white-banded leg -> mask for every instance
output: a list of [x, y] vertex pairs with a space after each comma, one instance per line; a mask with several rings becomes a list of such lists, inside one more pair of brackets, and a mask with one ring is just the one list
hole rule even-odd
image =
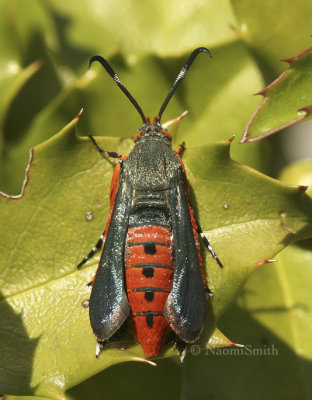
[[104, 231], [100, 238], [96, 244], [88, 254], [88, 255], [83, 258], [83, 259], [77, 266], [78, 269], [81, 268], [82, 265], [86, 263], [89, 259], [93, 257], [93, 256], [97, 251], [101, 249], [104, 241]]
[[[78, 270], [84, 264], [99, 250], [100, 250], [103, 244], [104, 240], [104, 231], [100, 238], [96, 244], [89, 253], [77, 266]], [[122, 158], [123, 156], [115, 152], [111, 152], [104, 150], [98, 145], [96, 141], [91, 134], [89, 137], [92, 141], [96, 149], [101, 153], [113, 158]]]
[[89, 135], [89, 137], [92, 141], [94, 145], [98, 152], [99, 152], [113, 158], [122, 158], [123, 156], [121, 154], [114, 152], [107, 151], [102, 149], [97, 143], [92, 135]]
[[100, 354], [102, 348], [104, 347], [103, 342], [97, 340], [96, 349], [96, 358], [98, 358]]
[[223, 266], [209, 242], [207, 238], [203, 232], [201, 228], [201, 227], [197, 221], [198, 228], [198, 232], [200, 235], [202, 239], [204, 244], [210, 252], [213, 257], [221, 268], [223, 268]]

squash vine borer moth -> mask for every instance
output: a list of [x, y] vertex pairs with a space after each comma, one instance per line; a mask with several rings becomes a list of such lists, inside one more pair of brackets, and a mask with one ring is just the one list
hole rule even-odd
[[105, 231], [93, 249], [81, 262], [78, 267], [82, 266], [93, 254], [103, 246], [102, 252], [97, 272], [93, 281], [89, 307], [90, 320], [93, 331], [98, 341], [96, 355], [98, 356], [104, 343], [108, 339], [128, 320], [132, 332], [141, 345], [147, 357], [155, 357], [160, 353], [163, 342], [169, 333], [173, 331], [177, 338], [184, 346], [197, 340], [201, 334], [206, 312], [207, 295], [211, 294], [206, 283], [200, 252], [199, 235], [220, 267], [222, 265], [197, 222], [190, 204], [188, 185], [184, 166], [180, 156], [184, 148], [181, 144], [175, 152], [171, 146], [171, 135], [160, 123], [163, 112], [197, 55], [203, 52], [211, 56], [207, 48], [201, 47], [194, 50], [181, 70], [161, 107], [157, 117], [150, 121], [106, 60], [100, 56], [92, 56], [89, 61], [89, 67], [95, 60], [101, 64], [134, 106], [143, 120], [143, 125], [134, 136], [135, 146], [128, 156], [122, 155], [101, 149], [91, 135], [90, 137], [98, 151], [118, 160], [111, 183], [110, 194], [111, 205]]

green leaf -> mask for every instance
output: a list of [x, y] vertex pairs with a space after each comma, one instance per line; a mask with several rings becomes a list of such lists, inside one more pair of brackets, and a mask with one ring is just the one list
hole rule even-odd
[[[1, 166], [0, 171], [0, 180], [5, 181], [9, 175], [15, 174], [17, 172], [13, 169], [14, 172], [12, 174], [12, 163], [10, 166], [10, 159], [9, 155], [6, 151], [6, 141], [8, 140], [8, 136], [5, 130], [5, 122], [12, 103], [18, 95], [21, 89], [40, 68], [41, 66], [41, 62], [37, 61], [31, 64], [27, 68], [23, 69], [16, 61], [12, 60], [8, 61], [2, 59], [2, 62], [0, 61], [2, 75], [0, 81], [0, 89], [1, 93], [0, 104], [0, 162]], [[23, 163], [23, 167], [25, 168], [25, 163]]]
[[[228, 348], [217, 350], [202, 350], [199, 355], [194, 354], [186, 358], [183, 370], [182, 398], [186, 399], [203, 398], [228, 399], [237, 398], [251, 398], [255, 400], [262, 400], [264, 391], [266, 400], [282, 399], [287, 400], [311, 398], [312, 349], [311, 345], [312, 321], [311, 285], [312, 281], [311, 265], [312, 259], [312, 243], [310, 239], [290, 246], [283, 250], [277, 258], [277, 262], [262, 267], [251, 276], [242, 291], [236, 303], [219, 321], [219, 327], [233, 338], [244, 344], [245, 348]], [[219, 377], [226, 375], [227, 384]]]
[[46, 397], [30, 396], [20, 396], [8, 395], [7, 397], [6, 395], [4, 400], [44, 400], [48, 399]]
[[[230, 3], [226, 0], [220, 0], [217, 7], [213, 1], [205, 2], [201, 0], [196, 0], [191, 3], [182, 4], [177, 0], [172, 1], [165, 6], [157, 1], [153, 0], [139, 6], [134, 2], [125, 3], [121, 0], [116, 1], [110, 0], [95, 3], [86, 0], [82, 0], [78, 3], [72, 0], [65, 2], [58, 0], [49, 1], [55, 10], [63, 19], [73, 21], [68, 28], [68, 40], [77, 46], [88, 48], [92, 42], [92, 48], [109, 55], [115, 52], [122, 44], [125, 54], [134, 55], [145, 53], [151, 53], [161, 56], [176, 56], [189, 52], [198, 46], [207, 45], [214, 46], [230, 42], [235, 38], [235, 34], [227, 27], [235, 21]], [[119, 21], [123, 21], [122, 30]]]
[[199, 219], [219, 257], [225, 265], [229, 265], [221, 275], [216, 264], [212, 264], [208, 273], [208, 279], [212, 290], [215, 295], [212, 301], [214, 307], [213, 311], [217, 318], [224, 312], [227, 306], [225, 293], [235, 296], [241, 287], [245, 279], [265, 260], [269, 260], [285, 246], [294, 241], [311, 236], [310, 222], [306, 226], [307, 220], [311, 221], [311, 203], [306, 194], [302, 192], [301, 187], [290, 187], [282, 186], [278, 182], [255, 171], [246, 166], [234, 162], [228, 157], [229, 145], [224, 143], [216, 148], [205, 147], [199, 152], [194, 150], [190, 154], [186, 152], [184, 159], [187, 165], [188, 177], [196, 194], [196, 199], [193, 203]]
[[276, 323], [280, 335], [286, 343], [288, 343], [298, 356], [298, 361], [299, 367], [302, 371], [302, 381], [308, 383], [312, 394], [312, 386], [309, 379], [312, 369], [311, 365], [307, 368], [306, 360], [312, 361], [312, 347], [311, 343], [312, 327], [312, 301], [310, 288], [312, 284], [312, 273], [311, 269], [312, 257], [312, 239], [299, 242], [284, 250], [277, 258], [277, 263], [276, 270], [283, 293], [283, 304], [288, 315], [288, 323], [284, 327]]
[[157, 368], [141, 363], [124, 363], [116, 365], [103, 371], [90, 379], [71, 389], [66, 393], [66, 397], [70, 400], [99, 399], [104, 398], [117, 400], [128, 399], [142, 399], [147, 398], [150, 400], [158, 400], [161, 398], [174, 400], [179, 399], [180, 388], [181, 384], [181, 364], [174, 359], [165, 359], [161, 360], [157, 360]]
[[[52, 53], [56, 51], [59, 45], [56, 31], [53, 16], [47, 7], [39, 0], [33, 0], [21, 2], [14, 0], [9, 1], [5, 0], [0, 0], [0, 6], [1, 10], [0, 19], [0, 44], [1, 52], [0, 59], [13, 59], [22, 64], [28, 64], [38, 57], [38, 49], [45, 51], [48, 49]], [[43, 42], [45, 48], [43, 49]]]
[[[80, 121], [80, 133], [130, 138], [138, 127], [138, 116], [105, 72], [96, 67], [86, 75], [86, 62], [92, 54], [101, 54], [109, 60], [145, 112], [155, 114], [187, 56], [197, 46], [208, 46], [215, 57], [211, 60], [200, 57], [170, 103], [163, 120], [190, 111], [176, 139], [177, 144], [185, 139], [187, 148], [184, 159], [191, 158], [187, 166], [193, 190], [193, 203], [200, 196], [196, 209], [212, 242], [209, 229], [220, 230], [226, 243], [220, 247], [219, 236], [214, 244], [223, 257], [228, 245], [227, 236], [235, 226], [235, 218], [230, 219], [229, 225], [209, 227], [214, 214], [228, 215], [232, 201], [227, 200], [221, 210], [216, 206], [222, 198], [217, 182], [204, 195], [196, 176], [203, 164], [196, 161], [210, 146], [199, 150], [190, 148], [226, 139], [242, 131], [248, 118], [259, 103], [259, 97], [249, 97], [263, 86], [262, 76], [269, 82], [282, 71], [284, 65], [278, 61], [310, 46], [310, 25], [311, 5], [306, 0], [265, 2], [256, 0], [251, 4], [242, 0], [194, 2], [183, 4], [176, 1], [160, 4], [154, 1], [144, 4], [89, 1], [39, 1], [0, 0], [0, 75], [9, 81], [1, 87], [1, 141], [0, 188], [12, 194], [19, 193], [30, 148], [46, 140], [61, 128], [83, 105], [88, 116]], [[94, 339], [88, 323], [87, 311], [81, 312], [80, 302], [89, 296], [84, 287], [87, 280], [91, 279], [98, 258], [89, 264], [92, 271], [76, 280], [75, 263], [93, 246], [104, 226], [107, 215], [108, 191], [112, 165], [96, 155], [91, 145], [88, 156], [72, 143], [73, 153], [52, 146], [50, 142], [43, 152], [40, 146], [36, 147], [28, 185], [23, 199], [0, 199], [7, 211], [1, 215], [1, 237], [9, 239], [1, 244], [1, 262], [13, 261], [0, 269], [6, 273], [0, 288], [8, 288], [0, 307], [4, 320], [0, 334], [10, 346], [0, 345], [0, 364], [7, 367], [2, 380], [13, 389], [34, 394], [36, 382], [43, 383], [36, 391], [59, 398], [66, 388], [94, 373], [94, 366], [87, 375], [85, 365], [96, 363], [99, 371], [104, 366], [94, 356]], [[244, 309], [235, 307], [231, 312], [231, 323], [221, 325], [222, 330], [238, 342], [262, 347], [267, 337], [281, 349], [279, 357], [234, 358], [229, 362], [229, 357], [216, 358], [187, 355], [185, 363], [190, 363], [183, 381], [184, 389], [188, 382], [187, 378], [193, 379], [194, 385], [183, 392], [184, 397], [221, 398], [244, 397], [263, 398], [263, 386], [272, 398], [304, 398], [299, 374], [309, 363], [297, 363], [297, 356], [292, 349], [251, 318]], [[123, 363], [110, 368], [87, 383], [91, 385], [106, 378], [99, 394], [87, 387], [84, 397], [125, 395], [158, 398], [156, 390], [151, 393], [150, 387], [176, 385], [172, 378], [172, 367], [164, 374], [150, 372], [157, 370], [163, 371], [162, 359], [159, 368]], [[242, 147], [235, 140], [230, 151], [234, 158], [262, 170], [269, 164], [264, 150], [268, 143], [256, 142]], [[275, 268], [262, 267], [251, 279], [243, 295], [255, 293], [260, 304], [270, 297], [266, 285], [272, 277], [264, 272]], [[236, 285], [228, 292], [223, 278], [225, 269], [220, 272], [208, 255], [208, 277], [215, 294], [221, 288], [226, 299], [236, 292]], [[20, 85], [5, 74], [9, 66], [22, 75], [30, 64], [44, 59], [43, 68]], [[227, 306], [226, 301], [218, 305], [215, 297], [210, 305], [210, 319], [200, 343], [205, 345], [216, 320]], [[243, 246], [244, 235], [231, 237], [232, 250], [238, 242], [241, 253], [252, 251], [256, 244], [256, 256], [262, 241], [260, 234], [249, 237], [247, 251]], [[281, 225], [291, 241], [296, 228], [286, 212], [281, 210]], [[114, 150], [118, 148], [127, 154], [129, 142], [106, 138], [98, 141]], [[75, 363], [83, 358], [72, 356], [88, 342], [88, 358], [80, 374]], [[219, 331], [215, 331], [209, 342], [228, 342]], [[243, 197], [242, 180], [232, 192], [237, 198]], [[236, 271], [239, 282], [245, 275], [232, 264], [224, 267]], [[59, 295], [53, 304], [49, 302], [51, 289], [57, 290]], [[178, 396], [176, 392], [165, 389], [159, 397]], [[207, 178], [220, 177], [215, 168], [207, 171]], [[273, 253], [276, 246], [270, 235], [268, 253]], [[73, 273], [75, 279], [67, 292], [63, 290]], [[91, 209], [95, 218], [88, 222], [83, 218]], [[131, 354], [142, 354], [139, 347], [130, 347]], [[78, 164], [81, 160], [89, 179], [85, 178]], [[67, 178], [60, 174], [64, 164], [65, 171], [74, 173]], [[295, 176], [290, 183], [307, 185]], [[65, 310], [74, 310], [66, 324]], [[126, 393], [119, 383], [121, 378], [128, 386]], [[144, 383], [135, 379], [135, 372], [144, 377]], [[275, 197], [273, 189], [271, 198], [266, 198], [266, 207]], [[253, 182], [248, 180], [247, 193], [253, 189]], [[95, 157], [98, 162], [89, 168], [88, 163]], [[262, 203], [259, 184], [257, 204]], [[74, 337], [74, 345], [64, 350]], [[273, 277], [272, 291], [278, 283]], [[245, 212], [250, 206], [242, 201]], [[251, 223], [244, 224], [252, 232]], [[62, 209], [67, 202], [73, 206]], [[236, 31], [230, 29], [230, 24], [236, 26]], [[175, 354], [168, 349], [165, 355]], [[45, 309], [48, 316], [41, 317]], [[82, 393], [77, 387], [76, 396]], [[299, 237], [310, 234], [308, 230]], [[246, 266], [246, 276], [251, 272]], [[212, 317], [215, 307], [217, 317]]]
[[[309, 377], [312, 371], [312, 348], [310, 339], [312, 334], [312, 300], [310, 288], [312, 284], [312, 271], [310, 267], [312, 260], [312, 240], [310, 239], [295, 244], [286, 249], [279, 255], [276, 269], [279, 275], [281, 286], [283, 290], [285, 307], [289, 316], [290, 334], [284, 340], [289, 343], [298, 357], [298, 367], [301, 373], [302, 385], [307, 394], [312, 392], [312, 386]], [[281, 175], [280, 179], [284, 182], [289, 183], [296, 182], [302, 185], [310, 185], [306, 193], [312, 197], [312, 160], [307, 160], [294, 163], [285, 168]], [[306, 364], [308, 359], [311, 364]]]
[[285, 71], [273, 82], [266, 88], [259, 93], [264, 96], [264, 99], [253, 114], [246, 126], [244, 134], [240, 143], [256, 141], [264, 138], [294, 124], [305, 121], [312, 118], [312, 92], [311, 88], [312, 84], [312, 46], [299, 54], [284, 61], [288, 62], [291, 67]]
[[[307, 399], [311, 398], [312, 388], [310, 377], [312, 372], [312, 348], [311, 344], [312, 326], [312, 306], [311, 297], [312, 273], [311, 269], [312, 255], [312, 241], [308, 239], [291, 245], [282, 251], [276, 258], [277, 262], [262, 267], [252, 275], [241, 292], [235, 305], [229, 309], [219, 321], [219, 327], [229, 335], [245, 345], [243, 349], [225, 349], [217, 351], [201, 351], [199, 355], [192, 353], [194, 357], [190, 356], [186, 360], [183, 372], [183, 398], [187, 399], [212, 397], [217, 399], [230, 398], [252, 398], [256, 400], [263, 400], [263, 388], [265, 388], [265, 397], [269, 400], [275, 400], [281, 398], [285, 400], [293, 400], [294, 398]], [[289, 184], [307, 185], [312, 179], [312, 165], [310, 161], [296, 163], [286, 168], [280, 178]], [[226, 386], [220, 376], [226, 376], [228, 382]], [[243, 375], [244, 384], [240, 381]]]
[[[176, 140], [179, 144], [188, 137], [188, 142], [195, 146], [230, 138], [234, 134], [242, 131], [246, 120], [258, 103], [257, 99], [250, 97], [250, 93], [258, 90], [264, 84], [250, 56], [239, 42], [235, 42], [212, 50], [213, 54], [212, 60], [204, 54], [199, 56], [188, 75], [165, 111], [164, 120], [180, 114], [185, 110], [189, 111], [179, 135]], [[134, 109], [127, 98], [123, 95], [100, 65], [94, 64], [90, 70], [74, 81], [37, 114], [28, 127], [24, 128], [24, 135], [12, 146], [6, 146], [6, 155], [1, 168], [3, 173], [1, 189], [11, 193], [17, 193], [21, 184], [28, 158], [29, 148], [47, 139], [67, 121], [67, 116], [83, 106], [88, 113], [88, 118], [81, 122], [81, 130], [86, 135], [90, 134], [121, 137], [132, 137], [141, 123], [139, 115]], [[164, 99], [184, 62], [189, 55], [188, 51], [181, 58], [161, 59], [151, 55], [129, 63], [121, 52], [110, 62], [122, 80], [141, 106], [145, 114], [152, 117], [157, 114]], [[259, 145], [248, 147], [233, 143], [235, 157], [260, 169], [264, 167], [266, 158], [263, 151], [259, 152]], [[224, 118], [226, 114], [234, 114], [236, 118]], [[231, 68], [224, 67], [231, 63]]]
[[268, 82], [283, 71], [283, 67], [279, 60], [287, 58], [291, 55], [298, 53], [298, 50], [311, 46], [310, 20], [312, 11], [312, 3], [304, 0], [299, 0], [295, 2], [288, 0], [279, 0], [271, 1], [255, 0], [251, 3], [243, 0], [231, 0], [237, 23], [237, 33], [247, 46], [250, 51], [254, 56], [261, 70]]
[[[1, 293], [1, 326], [0, 359], [1, 366], [0, 391], [13, 394], [31, 394], [61, 399], [64, 391], [111, 365], [144, 356], [141, 348], [128, 337], [122, 342], [128, 346], [126, 352], [115, 348], [116, 344], [104, 351], [97, 360], [94, 355], [95, 339], [89, 325], [88, 312], [81, 304], [90, 296], [86, 284], [92, 279], [99, 256], [93, 258], [81, 272], [75, 266], [94, 245], [104, 228], [108, 210], [108, 191], [114, 163], [98, 155], [89, 139], [76, 137], [74, 131], [78, 117], [56, 136], [34, 149], [24, 193], [20, 198], [1, 196]], [[194, 192], [193, 202], [203, 228], [224, 265], [221, 271], [209, 254], [205, 256], [209, 284], [215, 295], [209, 306], [209, 315], [199, 344], [215, 348], [231, 342], [215, 329], [216, 322], [231, 302], [248, 277], [262, 261], [270, 258], [292, 241], [312, 235], [311, 199], [297, 188], [287, 186], [229, 159], [229, 141], [214, 145], [208, 145], [195, 149], [186, 149], [184, 158], [190, 184]], [[98, 138], [99, 144], [105, 148], [128, 154], [131, 141], [126, 139]], [[173, 356], [177, 351], [166, 346], [163, 356]], [[90, 211], [93, 218], [85, 218]]]
[[6, 61], [2, 60], [1, 71], [0, 88], [2, 95], [0, 101], [0, 139], [2, 145], [3, 139], [3, 127], [4, 121], [7, 116], [8, 110], [12, 102], [19, 92], [21, 88], [38, 70], [41, 66], [41, 62], [35, 62], [30, 65], [24, 69], [14, 60]]
[[312, 160], [303, 160], [296, 162], [289, 165], [282, 171], [280, 178], [281, 181], [290, 184], [297, 185], [308, 186], [306, 193], [312, 197]]
[[[77, 110], [83, 107], [88, 110], [89, 118], [82, 121], [81, 130], [85, 136], [89, 134], [122, 137], [132, 137], [140, 122], [136, 112], [100, 66], [95, 66], [87, 73], [87, 59], [96, 52], [108, 59], [146, 113], [152, 116], [156, 114], [179, 70], [192, 50], [197, 46], [207, 45], [213, 52], [213, 60], [200, 56], [166, 111], [165, 118], [171, 118], [188, 109], [189, 113], [185, 125], [185, 131], [196, 145], [228, 138], [242, 131], [246, 120], [259, 101], [249, 95], [263, 87], [263, 81], [254, 60], [229, 27], [235, 20], [228, 1], [219, 2], [217, 9], [213, 1], [204, 5], [199, 1], [182, 7], [176, 2], [164, 8], [155, 3], [149, 3], [145, 10], [135, 5], [127, 5], [133, 20], [128, 24], [122, 23], [125, 29], [129, 29], [129, 35], [121, 34], [119, 21], [122, 16], [114, 1], [105, 5], [105, 22], [97, 17], [103, 12], [102, 7], [86, 1], [80, 3], [53, 1], [48, 6], [39, 1], [33, 0], [31, 10], [27, 2], [6, 4], [0, 19], [3, 23], [5, 40], [0, 43], [4, 55], [9, 37], [14, 38], [14, 56], [25, 61], [43, 59], [43, 66], [39, 72], [18, 95], [8, 109], [4, 127], [5, 137], [0, 163], [0, 189], [12, 194], [17, 194], [21, 186], [30, 148], [49, 138], [67, 122]], [[261, 144], [246, 148], [235, 143], [233, 151], [238, 159], [261, 170], [266, 168], [266, 154]], [[151, 41], [146, 41], [147, 33], [141, 21], [146, 12], [148, 16]], [[172, 26], [172, 36], [168, 42], [168, 29], [164, 30], [159, 21], [159, 13], [164, 15], [162, 22]], [[198, 18], [195, 30], [190, 18], [190, 14]], [[135, 26], [137, 37], [132, 33]], [[222, 25], [226, 28], [214, 30]], [[158, 33], [152, 32], [155, 27]], [[170, 8], [175, 11], [170, 14]]]

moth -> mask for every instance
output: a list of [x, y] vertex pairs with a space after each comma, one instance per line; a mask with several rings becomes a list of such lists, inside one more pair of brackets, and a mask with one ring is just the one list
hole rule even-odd
[[161, 124], [161, 117], [171, 98], [195, 59], [201, 52], [212, 56], [207, 48], [201, 47], [194, 50], [179, 73], [157, 115], [152, 121], [147, 117], [106, 60], [100, 56], [93, 56], [89, 61], [89, 67], [96, 61], [101, 64], [134, 106], [142, 118], [143, 124], [134, 136], [135, 146], [128, 156], [101, 149], [93, 137], [89, 136], [99, 152], [118, 160], [114, 170], [110, 191], [110, 209], [105, 231], [95, 246], [77, 267], [81, 267], [98, 249], [103, 248], [95, 278], [92, 283], [89, 311], [91, 326], [98, 342], [96, 352], [97, 357], [104, 343], [128, 321], [131, 331], [142, 347], [146, 357], [157, 357], [167, 336], [172, 331], [184, 346], [198, 339], [203, 328], [206, 312], [207, 295], [212, 294], [207, 286], [203, 268], [199, 241], [200, 237], [220, 266], [222, 265], [201, 229], [190, 204], [188, 184], [185, 170], [181, 157], [184, 148], [182, 144], [174, 151], [171, 145], [171, 135]]

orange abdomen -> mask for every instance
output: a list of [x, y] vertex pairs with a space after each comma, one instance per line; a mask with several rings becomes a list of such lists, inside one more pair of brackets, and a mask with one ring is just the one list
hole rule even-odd
[[172, 254], [173, 249], [172, 236], [172, 231], [168, 228], [160, 226], [148, 225], [143, 226], [133, 227], [128, 229], [126, 245], [125, 259], [126, 271], [126, 285], [128, 298], [131, 310], [130, 321], [133, 332], [143, 349], [147, 357], [154, 357], [159, 354], [165, 338], [171, 329], [163, 314], [165, 302], [172, 288], [173, 272], [174, 272]]

